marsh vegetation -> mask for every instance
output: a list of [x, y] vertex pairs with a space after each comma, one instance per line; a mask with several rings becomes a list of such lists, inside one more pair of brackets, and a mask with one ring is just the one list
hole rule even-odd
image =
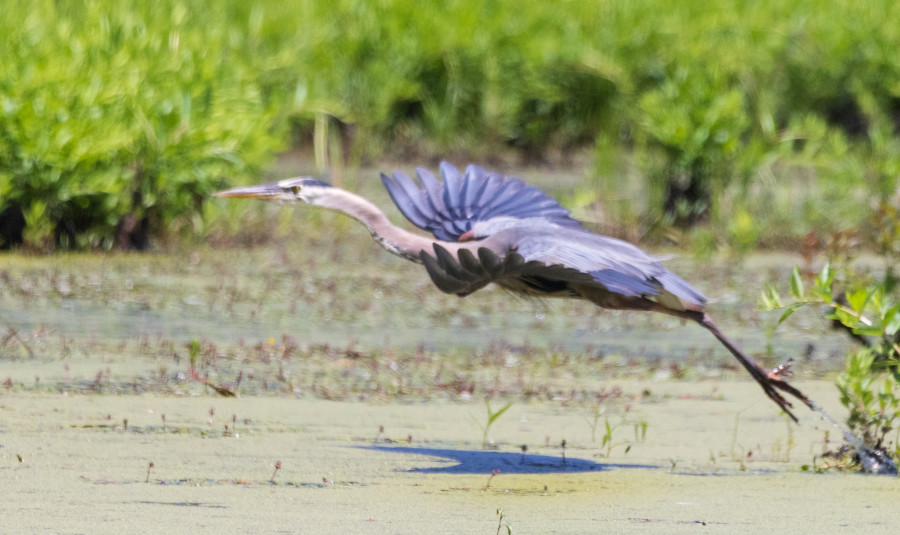
[[[418, 2], [297, 1], [244, 3], [171, 0], [134, 6], [100, 0], [83, 5], [12, 0], [0, 24], [0, 208], [0, 268], [1, 458], [11, 486], [7, 510], [44, 512], [42, 529], [103, 521], [92, 507], [121, 507], [123, 492], [134, 515], [121, 531], [158, 528], [160, 507], [190, 507], [212, 525], [258, 531], [241, 513], [273, 496], [281, 508], [270, 515], [282, 529], [298, 496], [314, 505], [307, 516], [351, 532], [384, 520], [396, 504], [386, 496], [447, 498], [397, 517], [404, 527], [435, 521], [490, 532], [505, 525], [541, 533], [560, 526], [583, 532], [606, 528], [626, 532], [656, 522], [666, 533], [707, 521], [724, 525], [808, 529], [810, 517], [840, 524], [851, 510], [860, 528], [888, 528], [893, 480], [852, 481], [805, 473], [859, 468], [839, 432], [809, 412], [797, 428], [785, 424], [705, 331], [666, 317], [610, 312], [579, 302], [533, 302], [488, 289], [463, 300], [437, 292], [421, 269], [385, 254], [356, 225], [332, 213], [212, 200], [208, 193], [229, 186], [303, 174], [326, 178], [390, 207], [376, 174], [448, 159], [461, 166], [471, 161], [521, 177], [555, 196], [592, 230], [629, 239], [661, 255], [680, 254], [666, 265], [706, 293], [721, 329], [769, 369], [793, 359], [794, 380], [871, 446], [898, 457], [900, 308], [895, 267], [900, 256], [900, 106], [896, 2], [758, 2], [739, 6], [698, 2], [456, 2], [426, 6]], [[740, 480], [763, 509], [741, 510], [722, 479], [677, 476], [745, 473], [756, 478]], [[332, 491], [368, 506], [335, 520]], [[570, 524], [555, 520], [562, 509], [579, 517]]]

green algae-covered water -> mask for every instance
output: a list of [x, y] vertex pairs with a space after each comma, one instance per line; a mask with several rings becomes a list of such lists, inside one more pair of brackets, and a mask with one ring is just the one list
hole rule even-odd
[[[289, 244], [249, 251], [199, 249], [181, 254], [3, 256], [0, 274], [0, 468], [5, 479], [1, 516], [8, 531], [67, 533], [209, 531], [317, 533], [495, 533], [501, 507], [516, 533], [753, 531], [757, 530], [894, 532], [897, 478], [814, 472], [823, 452], [836, 446], [839, 434], [802, 407], [798, 427], [789, 422], [704, 330], [657, 315], [606, 312], [578, 302], [535, 303], [490, 290], [462, 299], [436, 292], [422, 269], [380, 252], [357, 232], [336, 230]], [[797, 313], [787, 328], [771, 331], [776, 318], [756, 311], [755, 298], [766, 280], [786, 280], [793, 258], [753, 256], [740, 266], [676, 259], [668, 264], [711, 297], [710, 311], [729, 335], [767, 366], [795, 357], [795, 383], [833, 415], [842, 415], [830, 377], [840, 367], [848, 342], [813, 314]], [[496, 410], [509, 400], [513, 406], [489, 428], [489, 448], [482, 448], [486, 398]], [[220, 398], [204, 381], [236, 392], [238, 398]]]

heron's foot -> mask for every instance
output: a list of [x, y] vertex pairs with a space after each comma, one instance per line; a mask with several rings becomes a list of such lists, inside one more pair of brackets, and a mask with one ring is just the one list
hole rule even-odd
[[791, 410], [793, 406], [791, 402], [789, 401], [777, 390], [782, 387], [777, 383], [784, 381], [772, 379], [767, 377], [765, 381], [758, 380], [767, 396], [779, 406], [794, 422], [798, 422], [798, 420]]
[[767, 376], [771, 379], [781, 379], [793, 376], [792, 367], [793, 363], [793, 359], [791, 357], [788, 361], [780, 365], [768, 372]]
[[780, 393], [783, 392], [789, 394], [801, 401], [810, 408], [814, 410], [814, 405], [808, 397], [797, 389], [781, 378], [785, 373], [779, 373], [785, 366], [781, 366], [771, 372], [760, 376], [754, 375], [766, 394], [771, 399], [789, 416], [796, 422], [799, 421], [791, 411], [793, 405]]
[[727, 338], [715, 325], [708, 315], [704, 314], [699, 319], [686, 313], [676, 315], [696, 321], [710, 331], [737, 359], [763, 389], [767, 396], [773, 401], [797, 423], [798, 420], [791, 411], [792, 405], [781, 393], [788, 394], [800, 400], [810, 408], [815, 410], [815, 406], [808, 397], [788, 383], [784, 378], [789, 375], [790, 367], [790, 362], [771, 371], [765, 371], [754, 361], [748, 357]]

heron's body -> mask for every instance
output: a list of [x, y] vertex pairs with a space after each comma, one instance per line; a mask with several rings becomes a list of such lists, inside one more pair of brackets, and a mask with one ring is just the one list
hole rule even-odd
[[520, 180], [486, 172], [476, 166], [469, 166], [464, 176], [449, 164], [441, 163], [442, 183], [424, 168], [417, 171], [421, 187], [404, 174], [396, 172], [392, 178], [382, 175], [382, 179], [396, 205], [412, 223], [432, 233], [434, 237], [420, 235], [393, 225], [379, 208], [361, 196], [310, 178], [287, 179], [274, 184], [237, 188], [216, 194], [227, 197], [247, 197], [287, 201], [301, 201], [342, 212], [360, 221], [386, 250], [423, 265], [440, 291], [465, 296], [493, 282], [515, 293], [534, 296], [580, 298], [609, 309], [654, 311], [697, 322], [716, 336], [758, 382], [770, 398], [796, 420], [780, 391], [791, 394], [811, 407], [811, 401], [776, 374], [765, 372], [724, 336], [705, 312], [706, 297], [664, 267], [659, 260], [630, 243], [589, 232], [553, 199]]

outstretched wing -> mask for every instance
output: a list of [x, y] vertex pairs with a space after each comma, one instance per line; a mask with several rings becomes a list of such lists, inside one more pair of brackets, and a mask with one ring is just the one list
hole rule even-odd
[[486, 173], [481, 167], [469, 165], [464, 176], [449, 163], [441, 162], [440, 167], [443, 182], [437, 180], [431, 172], [422, 168], [417, 168], [417, 175], [421, 184], [421, 188], [406, 174], [396, 171], [392, 178], [382, 174], [381, 178], [392, 199], [403, 214], [416, 226], [430, 232], [437, 238], [444, 241], [459, 241], [460, 236], [472, 229], [475, 223], [503, 216], [520, 219], [539, 218], [559, 226], [571, 228], [581, 228], [580, 223], [569, 216], [569, 211], [561, 206], [558, 202], [535, 187], [529, 186], [521, 180], [496, 173]]
[[465, 296], [484, 287], [493, 282], [504, 283], [508, 287], [515, 287], [514, 281], [522, 284], [522, 290], [531, 289], [535, 293], [551, 295], [566, 293], [566, 282], [591, 282], [590, 276], [560, 265], [548, 265], [539, 261], [526, 261], [518, 252], [510, 252], [501, 257], [486, 247], [478, 248], [477, 255], [466, 249], [460, 249], [456, 258], [442, 246], [434, 243], [435, 257], [422, 250], [420, 257], [433, 283], [443, 292], [461, 296]]
[[506, 237], [510, 239], [510, 249], [504, 255], [482, 246], [476, 255], [466, 249], [460, 249], [456, 258], [439, 244], [434, 244], [435, 256], [422, 252], [420, 256], [432, 280], [443, 292], [466, 295], [494, 282], [518, 292], [550, 296], [563, 296], [584, 297], [577, 288], [594, 287], [629, 298], [649, 298], [674, 309], [703, 306], [707, 299], [689, 284], [667, 269], [655, 258], [629, 243], [583, 231], [567, 231], [517, 230], [513, 229]]
[[549, 232], [545, 230], [517, 229], [516, 250], [528, 261], [540, 261], [546, 264], [560, 264], [572, 270], [590, 275], [592, 281], [601, 285], [611, 292], [628, 297], [649, 297], [661, 302], [665, 301], [677, 308], [676, 304], [669, 299], [673, 296], [683, 303], [702, 306], [707, 302], [705, 297], [685, 281], [664, 267], [658, 257], [654, 257], [631, 243], [605, 236], [598, 235], [585, 230]]

